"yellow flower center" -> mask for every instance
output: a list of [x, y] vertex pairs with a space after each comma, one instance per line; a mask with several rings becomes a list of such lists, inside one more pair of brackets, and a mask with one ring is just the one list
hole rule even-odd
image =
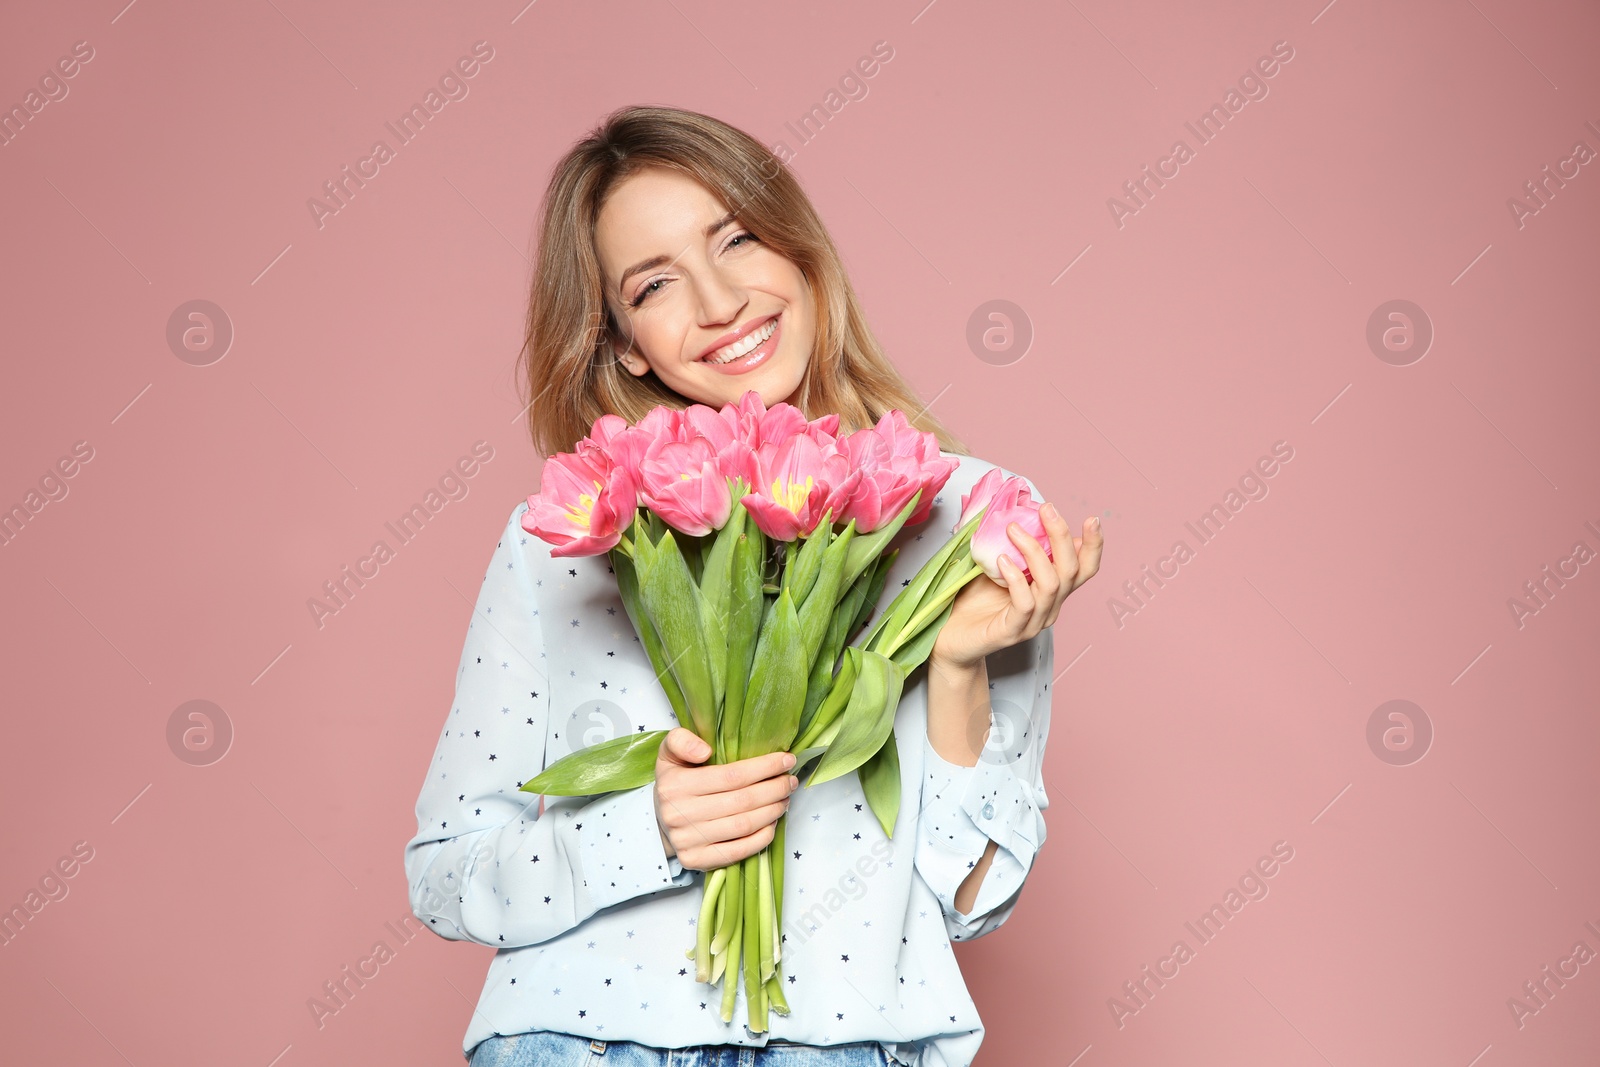
[[568, 505], [565, 512], [573, 525], [581, 527], [586, 530], [590, 528], [592, 511], [599, 494], [603, 489], [603, 483], [597, 480], [592, 483], [594, 487], [594, 494], [579, 493], [577, 506]]
[[803, 507], [810, 494], [814, 481], [813, 476], [807, 475], [803, 483], [791, 482], [785, 483], [778, 479], [772, 483], [770, 495], [774, 502], [798, 515], [799, 509]]

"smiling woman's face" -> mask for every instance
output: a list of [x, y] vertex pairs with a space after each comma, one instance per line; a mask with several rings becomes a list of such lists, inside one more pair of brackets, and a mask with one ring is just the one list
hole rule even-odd
[[618, 346], [623, 367], [637, 376], [653, 372], [664, 385], [692, 401], [716, 407], [737, 403], [747, 390], [756, 389], [766, 407], [792, 400], [811, 356], [815, 330], [814, 303], [803, 274], [793, 262], [766, 247], [736, 219], [720, 201], [693, 179], [672, 169], [652, 168], [634, 174], [615, 187], [596, 220], [595, 245], [604, 276], [607, 303], [632, 340]]

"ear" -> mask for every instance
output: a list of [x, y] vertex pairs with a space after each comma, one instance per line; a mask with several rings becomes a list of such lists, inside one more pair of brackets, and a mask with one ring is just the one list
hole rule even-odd
[[621, 351], [617, 351], [620, 332], [616, 327], [615, 313], [608, 304], [607, 309], [606, 323], [603, 328], [606, 339], [606, 346], [615, 360], [628, 372], [636, 377], [640, 377], [649, 372], [651, 368], [635, 346], [627, 346]]
[[647, 361], [634, 349], [617, 357], [624, 370], [636, 377], [641, 377], [651, 369]]

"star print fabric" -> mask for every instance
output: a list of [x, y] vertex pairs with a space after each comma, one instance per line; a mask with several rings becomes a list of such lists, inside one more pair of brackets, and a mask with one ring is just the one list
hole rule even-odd
[[[1009, 919], [1044, 836], [1042, 759], [1050, 708], [1051, 630], [987, 659], [997, 747], [975, 769], [945, 763], [926, 740], [926, 668], [909, 675], [894, 719], [903, 794], [893, 840], [885, 836], [852, 774], [793, 793], [786, 829], [782, 947], [791, 1015], [772, 1015], [767, 1035], [748, 1032], [742, 982], [731, 1023], [720, 1019], [720, 988], [697, 982], [685, 952], [694, 942], [704, 875], [666, 856], [654, 807], [654, 784], [592, 797], [536, 797], [519, 786], [564, 755], [620, 733], [669, 729], [678, 724], [622, 604], [607, 556], [551, 558], [548, 544], [521, 530], [522, 500], [511, 513], [492, 556], [467, 629], [450, 707], [416, 805], [418, 832], [404, 848], [412, 911], [440, 937], [496, 948], [462, 1043], [466, 1057], [486, 1037], [542, 1030], [670, 1048], [715, 1044], [762, 1046], [769, 1038], [818, 1045], [877, 1040], [896, 1063], [926, 1067], [967, 1067], [984, 1033], [950, 944], [987, 934]], [[926, 522], [901, 531], [880, 606], [941, 546], [960, 511], [960, 498], [993, 464], [960, 455], [961, 464], [941, 491]], [[991, 839], [1000, 847], [969, 915], [955, 913], [953, 895]]]

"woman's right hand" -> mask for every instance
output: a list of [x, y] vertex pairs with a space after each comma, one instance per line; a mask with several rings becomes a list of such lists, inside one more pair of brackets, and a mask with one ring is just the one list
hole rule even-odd
[[788, 810], [790, 793], [798, 786], [798, 778], [788, 773], [795, 757], [788, 752], [777, 752], [722, 764], [700, 766], [712, 754], [712, 747], [689, 729], [680, 726], [671, 729], [659, 747], [654, 792], [656, 814], [668, 856], [676, 855], [685, 869], [708, 870], [728, 866], [760, 851], [773, 840], [776, 820]]

